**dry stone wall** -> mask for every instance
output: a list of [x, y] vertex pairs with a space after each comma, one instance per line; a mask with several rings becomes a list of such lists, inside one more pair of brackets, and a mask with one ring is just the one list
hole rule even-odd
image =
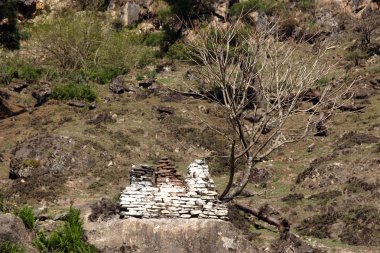
[[173, 163], [166, 158], [160, 160], [157, 170], [147, 165], [134, 166], [131, 171], [131, 183], [122, 193], [120, 199], [121, 213], [121, 217], [156, 218], [196, 218], [227, 219], [228, 211], [227, 207], [220, 202], [217, 198], [217, 194], [213, 180], [210, 178], [208, 165], [203, 160], [196, 160], [188, 166], [187, 176], [185, 180], [178, 174]]

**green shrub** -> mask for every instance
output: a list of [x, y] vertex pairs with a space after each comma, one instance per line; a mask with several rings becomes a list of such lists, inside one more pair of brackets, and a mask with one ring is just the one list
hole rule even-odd
[[15, 243], [8, 241], [3, 241], [1, 242], [0, 243], [0, 253], [25, 253], [25, 251], [22, 246], [19, 245]]
[[302, 194], [297, 193], [293, 194], [290, 194], [282, 198], [281, 200], [285, 202], [290, 205], [294, 205], [299, 201], [303, 200], [304, 199], [304, 195]]
[[110, 83], [111, 82], [113, 78], [126, 73], [127, 69], [120, 68], [111, 66], [95, 66], [94, 68], [83, 70], [85, 77], [95, 82], [102, 84]]
[[323, 77], [319, 78], [317, 81], [316, 79], [316, 84], [320, 86], [325, 86], [330, 82], [330, 78], [326, 77]]
[[356, 49], [352, 51], [348, 51], [346, 55], [346, 59], [354, 62], [355, 66], [359, 65], [360, 61], [369, 57], [369, 55], [368, 53], [364, 51], [359, 49]]
[[28, 206], [23, 206], [21, 209], [16, 212], [16, 215], [21, 218], [23, 222], [27, 228], [32, 229], [35, 227], [35, 218], [34, 213], [32, 208]]
[[162, 45], [162, 44], [166, 39], [166, 34], [162, 32], [153, 32], [155, 33], [151, 33], [144, 36], [144, 40], [143, 40], [145, 45], [150, 46], [158, 46]]
[[172, 59], [184, 60], [188, 59], [188, 51], [189, 49], [185, 44], [181, 43], [174, 43], [169, 49], [167, 53], [167, 56]]
[[22, 167], [27, 167], [38, 168], [41, 164], [39, 160], [31, 159], [28, 159], [24, 160], [22, 164], [24, 166]]
[[24, 80], [31, 83], [41, 78], [46, 71], [42, 68], [34, 66], [34, 65], [26, 60], [20, 60], [15, 57], [17, 56], [10, 56], [2, 55], [6, 59], [2, 62], [0, 62], [0, 76], [4, 79], [0, 82], [6, 83], [4, 84], [9, 84], [13, 78], [23, 79]]
[[[155, 59], [156, 55], [154, 49], [143, 44], [143, 37], [125, 29], [112, 29], [112, 24], [108, 23], [107, 19], [103, 18], [92, 13], [83, 13], [79, 14], [69, 13], [61, 17], [46, 21], [35, 28], [32, 34], [39, 44], [46, 57], [42, 60], [45, 65], [58, 67], [65, 76], [72, 76], [77, 80], [86, 81], [91, 80], [102, 83], [107, 83], [111, 81], [113, 77], [124, 73], [137, 65], [145, 66]], [[149, 39], [147, 43], [157, 43], [158, 38], [153, 39]]]
[[41, 232], [38, 233], [36, 238], [33, 244], [42, 252], [70, 252], [87, 253], [98, 252], [94, 246], [90, 245], [85, 242], [84, 234], [82, 226], [83, 222], [80, 218], [80, 211], [71, 207], [68, 214], [64, 225], [59, 228], [51, 234], [49, 236]]
[[270, 15], [279, 10], [283, 9], [284, 7], [283, 3], [279, 1], [275, 0], [249, 0], [244, 2], [233, 4], [229, 11], [229, 14], [233, 16], [238, 16], [241, 14], [245, 15], [254, 10], [263, 12]]
[[97, 99], [97, 92], [91, 86], [82, 84], [68, 83], [70, 84], [64, 84], [53, 86], [52, 97], [53, 98], [60, 100], [69, 100], [74, 99], [78, 100], [93, 101]]

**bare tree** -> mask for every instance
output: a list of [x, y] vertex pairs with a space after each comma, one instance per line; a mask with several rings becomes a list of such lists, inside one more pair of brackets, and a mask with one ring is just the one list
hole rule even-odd
[[[219, 103], [225, 111], [229, 126], [226, 132], [204, 119], [204, 123], [226, 138], [231, 143], [230, 160], [230, 173], [229, 180], [224, 191], [220, 196], [221, 201], [230, 201], [239, 195], [247, 185], [253, 169], [256, 165], [265, 159], [273, 152], [286, 144], [299, 141], [307, 135], [313, 129], [325, 121], [339, 105], [343, 94], [349, 89], [341, 82], [331, 82], [325, 86], [316, 88], [319, 79], [325, 76], [333, 66], [328, 65], [324, 58], [328, 50], [328, 46], [320, 45], [312, 47], [307, 43], [299, 43], [288, 41], [281, 41], [276, 31], [276, 25], [271, 25], [263, 29], [257, 30], [245, 27], [240, 18], [237, 22], [212, 25], [198, 34], [188, 43], [190, 47], [190, 58], [197, 67], [197, 72], [202, 78], [207, 89], [216, 91], [214, 97], [195, 88], [193, 92]], [[245, 159], [245, 166], [238, 180], [235, 180], [236, 169], [235, 164], [238, 159]]]
[[368, 46], [371, 42], [371, 40], [376, 29], [378, 29], [380, 25], [380, 20], [378, 17], [380, 13], [380, 11], [375, 11], [373, 12], [365, 13], [364, 17], [363, 17], [359, 19], [355, 20], [356, 26], [355, 24], [354, 31], [356, 31], [359, 35], [359, 46], [363, 49], [368, 49]]

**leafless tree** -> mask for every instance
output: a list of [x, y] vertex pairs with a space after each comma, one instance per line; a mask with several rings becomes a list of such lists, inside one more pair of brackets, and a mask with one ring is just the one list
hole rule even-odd
[[363, 49], [367, 49], [372, 40], [371, 40], [374, 33], [376, 29], [378, 29], [380, 25], [380, 18], [379, 20], [380, 11], [373, 11], [375, 12], [370, 12], [368, 13], [363, 17], [354, 21], [357, 23], [354, 29], [359, 35], [359, 46]]
[[[325, 57], [329, 49], [326, 45], [321, 44], [313, 48], [307, 43], [298, 43], [290, 41], [281, 41], [277, 33], [275, 24], [260, 29], [246, 28], [239, 18], [238, 22], [214, 24], [198, 33], [188, 41], [190, 58], [196, 66], [197, 71], [208, 90], [214, 90], [217, 95], [213, 97], [199, 89], [194, 88], [193, 92], [219, 103], [225, 111], [229, 128], [225, 131], [204, 119], [203, 122], [223, 136], [231, 143], [229, 180], [224, 191], [220, 196], [221, 201], [230, 201], [237, 197], [243, 190], [249, 181], [253, 168], [269, 156], [272, 152], [289, 143], [298, 142], [319, 125], [325, 121], [342, 102], [342, 96], [349, 88], [342, 82], [331, 82], [322, 87], [318, 87], [317, 81], [326, 75], [334, 67], [328, 64]], [[245, 167], [242, 171], [239, 179], [235, 180], [236, 164], [237, 159], [245, 159]], [[258, 209], [251, 209], [251, 214], [260, 213]]]

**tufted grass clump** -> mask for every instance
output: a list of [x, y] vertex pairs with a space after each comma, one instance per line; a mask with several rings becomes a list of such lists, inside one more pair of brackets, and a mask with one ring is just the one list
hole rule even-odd
[[77, 209], [71, 207], [65, 221], [65, 224], [49, 235], [42, 232], [38, 232], [35, 240], [34, 244], [40, 252], [69, 252], [88, 253], [99, 252], [94, 246], [90, 245], [85, 242], [84, 232], [82, 227], [83, 223], [82, 219], [80, 217], [80, 211]]
[[89, 85], [80, 84], [72, 83], [67, 83], [69, 84], [64, 84], [56, 85], [53, 89], [52, 94], [52, 98], [54, 98], [60, 100], [72, 100], [72, 99], [88, 101], [95, 101], [97, 98], [97, 93], [93, 87]]
[[20, 218], [21, 218], [27, 229], [34, 229], [35, 227], [35, 216], [32, 207], [28, 206], [23, 206], [21, 209], [16, 212], [16, 215]]

